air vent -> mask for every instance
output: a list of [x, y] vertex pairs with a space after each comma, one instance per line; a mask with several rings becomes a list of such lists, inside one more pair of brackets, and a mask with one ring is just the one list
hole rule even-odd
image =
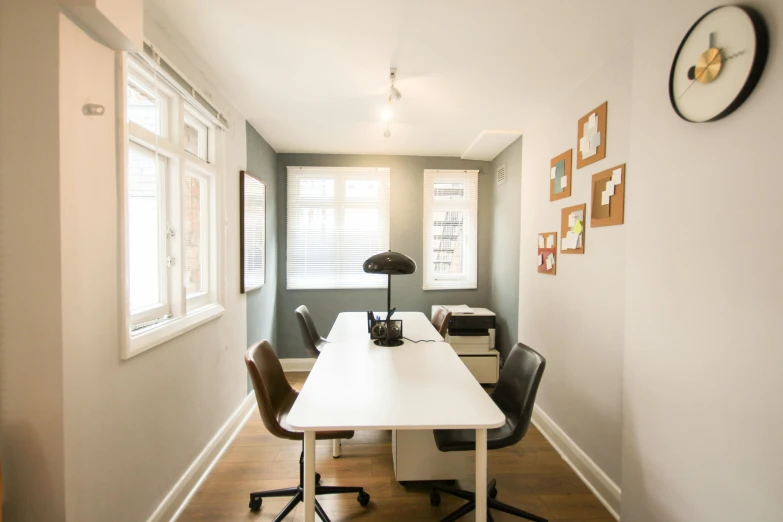
[[503, 165], [497, 169], [496, 172], [496, 185], [500, 186], [506, 182], [506, 165]]

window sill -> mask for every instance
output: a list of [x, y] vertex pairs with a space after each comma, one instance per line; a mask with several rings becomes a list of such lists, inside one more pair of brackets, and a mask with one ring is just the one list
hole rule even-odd
[[209, 304], [190, 313], [186, 316], [172, 319], [126, 336], [125, 343], [126, 348], [123, 352], [123, 359], [127, 359], [153, 348], [221, 316], [225, 310], [220, 304]]
[[444, 287], [439, 286], [437, 287], [422, 286], [424, 291], [431, 291], [454, 290], [477, 290], [477, 285], [462, 285], [458, 286], [454, 285], [456, 286]]
[[379, 289], [386, 290], [387, 287], [385, 283], [381, 286], [336, 286], [325, 286], [327, 287], [319, 286], [304, 286], [286, 287], [286, 290], [309, 290], [313, 291], [324, 290], [368, 290]]

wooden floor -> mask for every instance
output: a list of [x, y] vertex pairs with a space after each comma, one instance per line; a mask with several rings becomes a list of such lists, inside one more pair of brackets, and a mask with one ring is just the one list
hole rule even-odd
[[[318, 441], [316, 451], [316, 470], [322, 474], [322, 485], [362, 486], [372, 496], [368, 508], [360, 508], [355, 495], [322, 496], [318, 499], [332, 521], [401, 521], [408, 522], [438, 520], [460, 506], [463, 501], [443, 494], [440, 507], [429, 506], [429, 488], [419, 486], [401, 487], [394, 478], [390, 432], [360, 431], [352, 439], [343, 441], [342, 457], [335, 459], [331, 458], [331, 441]], [[298, 461], [301, 449], [301, 442], [277, 439], [268, 433], [258, 416], [254, 415], [241, 431], [183, 512], [180, 521], [272, 521], [290, 499], [264, 499], [260, 513], [250, 513], [248, 506], [249, 492], [297, 486], [298, 478]], [[499, 493], [497, 499], [548, 519], [560, 522], [614, 522], [613, 518], [539, 432], [532, 426], [520, 444], [505, 449], [490, 451], [488, 477], [497, 479]], [[288, 373], [292, 386], [299, 389], [306, 378], [307, 373]], [[303, 521], [304, 504], [300, 504], [285, 520]], [[459, 487], [473, 491], [473, 477], [465, 477], [458, 480]], [[504, 514], [493, 512], [495, 521], [522, 520]], [[474, 519], [471, 515], [461, 519], [468, 522]]]

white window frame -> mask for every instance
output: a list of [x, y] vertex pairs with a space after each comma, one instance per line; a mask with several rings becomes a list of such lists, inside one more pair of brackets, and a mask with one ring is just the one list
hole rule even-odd
[[[215, 208], [216, 202], [213, 197], [215, 176], [205, 173], [203, 169], [198, 168], [187, 160], [182, 179], [182, 187], [184, 191], [185, 177], [197, 178], [200, 182], [200, 194], [206, 201], [206, 206], [202, 205], [201, 209], [200, 223], [208, 225], [201, 227], [200, 247], [201, 279], [201, 291], [191, 295], [186, 295], [186, 310], [194, 310], [208, 305], [214, 297], [211, 292], [210, 283], [216, 276], [211, 269], [217, 261], [215, 257], [216, 249], [212, 247], [212, 238], [216, 236], [215, 224], [210, 211]], [[185, 266], [185, 261], [183, 257], [182, 269], [184, 274]]]
[[[204, 133], [199, 135], [199, 140], [198, 147], [199, 151], [203, 151], [204, 157], [199, 154], [194, 154], [188, 151], [185, 151], [204, 161], [210, 162], [214, 154], [214, 140], [215, 130], [214, 125], [205, 119], [191, 104], [185, 104], [184, 123], [194, 127], [203, 129]], [[183, 128], [183, 149], [184, 147], [184, 126]]]
[[[159, 229], [159, 261], [159, 304], [137, 310], [131, 313], [131, 324], [142, 324], [151, 322], [170, 314], [170, 293], [168, 272], [165, 268], [166, 260], [168, 253], [168, 239], [163, 231]], [[161, 203], [168, 198], [168, 190], [170, 166], [166, 157], [157, 155], [146, 147], [130, 140], [129, 150], [133, 150], [157, 162], [159, 170], [157, 183], [158, 211], [158, 223], [169, 223], [170, 219], [167, 213], [168, 207]]]
[[[381, 225], [384, 235], [379, 237], [384, 240], [377, 251], [367, 252], [367, 257], [389, 249], [390, 233], [390, 169], [386, 167], [307, 167], [288, 166], [287, 171], [287, 221], [286, 290], [345, 290], [386, 288], [387, 284], [386, 277], [362, 273], [360, 282], [346, 279], [342, 273], [330, 279], [303, 278], [296, 281], [294, 265], [295, 254], [292, 237], [298, 231], [292, 231], [292, 223], [297, 222], [294, 213], [298, 206], [292, 204], [292, 182], [302, 171], [306, 171], [308, 178], [317, 178], [334, 180], [334, 196], [330, 198], [312, 198], [307, 201], [307, 208], [335, 209], [335, 222], [338, 229], [345, 230], [343, 214], [337, 210], [368, 208], [373, 204], [363, 201], [354, 201], [345, 197], [345, 182], [351, 179], [360, 179], [364, 176], [372, 176], [372, 179], [387, 179], [388, 196], [385, 200], [387, 207], [377, 207], [380, 211]], [[344, 250], [341, 246], [342, 236], [337, 236], [335, 251], [342, 253]], [[361, 270], [361, 261], [356, 269]], [[383, 199], [379, 197], [378, 202], [382, 203]]]
[[[424, 200], [423, 219], [423, 290], [444, 290], [477, 289], [478, 237], [478, 170], [424, 170], [423, 196]], [[466, 217], [464, 226], [466, 247], [471, 250], [463, 255], [463, 272], [459, 274], [436, 274], [432, 269], [435, 244], [433, 233], [434, 212], [445, 210], [462, 211]], [[436, 201], [434, 194], [434, 183], [466, 183], [466, 197], [464, 201], [456, 200]], [[475, 194], [475, 199], [468, 196], [472, 190]]]
[[[218, 225], [223, 212], [221, 196], [224, 182], [221, 152], [225, 137], [216, 124], [210, 121], [187, 100], [185, 95], [162, 75], [155, 73], [154, 65], [145, 56], [130, 57], [123, 52], [118, 59], [117, 103], [119, 194], [120, 221], [119, 225], [121, 276], [125, 280], [122, 288], [121, 355], [124, 360], [148, 350], [222, 315], [224, 311], [225, 282], [221, 272], [224, 261], [222, 229]], [[160, 309], [131, 312], [128, 243], [128, 153], [131, 147], [140, 147], [150, 153], [166, 159], [168, 166], [162, 191], [166, 196], [161, 207], [167, 219], [162, 224], [165, 228], [164, 246], [161, 250], [165, 260], [161, 265], [165, 272], [166, 302], [163, 316]], [[190, 296], [186, 296], [185, 281], [184, 237], [182, 233], [182, 195], [186, 175], [198, 177], [202, 182], [200, 194], [203, 198], [201, 232], [206, 238], [201, 252], [205, 269], [202, 273], [204, 291]], [[155, 92], [164, 93], [168, 101], [161, 128], [165, 135], [159, 135], [127, 119], [127, 83], [130, 74], [142, 78], [146, 83], [154, 82]], [[184, 149], [184, 125], [186, 114], [206, 127], [206, 161]]]

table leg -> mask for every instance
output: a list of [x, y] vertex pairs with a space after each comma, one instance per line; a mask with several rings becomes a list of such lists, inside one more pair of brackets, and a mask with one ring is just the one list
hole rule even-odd
[[475, 463], [476, 467], [475, 480], [475, 495], [476, 505], [475, 509], [476, 517], [476, 522], [486, 522], [487, 506], [487, 429], [476, 429], [476, 444]]
[[315, 445], [316, 431], [304, 431], [304, 438], [304, 522], [314, 522], [315, 510]]
[[341, 456], [341, 439], [333, 439], [333, 458], [337, 458]]

